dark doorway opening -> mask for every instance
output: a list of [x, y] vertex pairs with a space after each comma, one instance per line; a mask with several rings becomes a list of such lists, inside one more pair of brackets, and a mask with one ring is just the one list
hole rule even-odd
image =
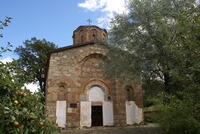
[[103, 126], [103, 117], [102, 106], [92, 106], [92, 126]]

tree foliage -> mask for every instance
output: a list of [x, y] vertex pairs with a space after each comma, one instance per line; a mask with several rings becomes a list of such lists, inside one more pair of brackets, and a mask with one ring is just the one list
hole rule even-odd
[[38, 82], [40, 87], [40, 89], [43, 93], [45, 90], [45, 74], [47, 70], [48, 54], [49, 56], [49, 52], [58, 47], [53, 43], [45, 40], [46, 39], [41, 40], [34, 38], [30, 39], [32, 40], [27, 40], [24, 42], [24, 46], [20, 46], [15, 49], [15, 51], [19, 56], [18, 63], [18, 68], [24, 71], [24, 75], [18, 78], [23, 82], [31, 82], [35, 83]]
[[194, 103], [193, 98], [192, 100], [193, 94], [191, 97], [191, 94], [181, 92], [179, 93], [183, 98], [181, 99], [176, 96], [170, 96], [170, 99], [171, 103], [167, 104], [162, 104], [158, 105], [158, 109], [161, 110], [156, 114], [154, 115], [154, 119], [161, 125], [164, 131], [169, 133], [172, 134], [198, 134], [200, 133], [200, 129], [199, 112], [200, 104], [198, 103]]
[[[189, 58], [185, 55], [177, 55], [182, 53], [186, 47], [190, 47], [192, 49], [199, 49], [199, 41], [198, 37], [199, 33], [199, 6], [196, 6], [194, 0], [171, 0], [167, 1], [161, 0], [131, 0], [129, 4], [129, 11], [128, 15], [122, 15], [116, 16], [112, 23], [112, 27], [110, 36], [112, 43], [116, 46], [128, 52], [130, 54], [123, 54], [119, 56], [124, 57], [122, 61], [126, 60], [126, 63], [124, 63], [128, 69], [119, 68], [121, 73], [117, 73], [114, 75], [121, 75], [124, 73], [130, 74], [132, 75], [138, 71], [142, 72], [147, 78], [154, 79], [159, 79], [164, 81], [165, 86], [165, 90], [169, 92], [173, 92], [174, 84], [172, 80], [172, 73], [177, 66], [182, 64], [187, 65], [182, 61], [185, 57]], [[109, 52], [111, 54], [113, 50]], [[111, 68], [115, 68], [113, 65]]]
[[[44, 96], [40, 93], [32, 93], [28, 90], [23, 87], [24, 83], [23, 84], [20, 80], [18, 76], [23, 74], [23, 70], [18, 69], [16, 68], [17, 62], [18, 61], [15, 61], [11, 63], [4, 63], [0, 61], [0, 133], [3, 134], [42, 134], [51, 133], [49, 134], [57, 133], [57, 130], [54, 124], [46, 119], [46, 116], [44, 110], [44, 105], [41, 101], [43, 97]], [[10, 23], [10, 17], [6, 17], [5, 21], [0, 21], [0, 31]], [[3, 47], [0, 48], [0, 58], [4, 52], [11, 51], [10, 47], [12, 46], [8, 43], [7, 46]], [[0, 38], [4, 37], [2, 36], [4, 35], [0, 34]]]
[[11, 67], [8, 63], [6, 64], [0, 62], [0, 133], [3, 134], [35, 134], [56, 133], [56, 129], [53, 123], [50, 122], [46, 120], [46, 117], [44, 111], [44, 105], [41, 100], [44, 96], [40, 93], [32, 93], [28, 90], [23, 88], [23, 84], [19, 82], [16, 78], [17, 78], [17, 74], [13, 75], [12, 66]]
[[[51, 134], [55, 134], [57, 133], [57, 129], [53, 123], [47, 120], [46, 121], [46, 116], [44, 110], [44, 105], [41, 101], [43, 97], [44, 96], [40, 93], [32, 93], [28, 90], [23, 87], [24, 83], [20, 82], [18, 78], [18, 74], [22, 75], [23, 74], [22, 70], [20, 70], [16, 69], [17, 61], [16, 61], [12, 63], [4, 63], [0, 61], [0, 133], [3, 134], [44, 134], [48, 133]], [[0, 50], [0, 54], [3, 54], [4, 52], [11, 51], [10, 48], [10, 44], [9, 44], [5, 47], [1, 47]], [[0, 25], [2, 30], [10, 21], [10, 18], [6, 18], [5, 22], [0, 21]], [[3, 56], [1, 55], [0, 55], [1, 58]]]
[[[200, 7], [195, 0], [130, 0], [128, 7], [129, 13], [122, 15], [117, 15], [112, 22], [112, 26], [110, 34], [111, 42], [113, 44], [111, 50], [108, 54], [113, 60], [106, 65], [106, 73], [110, 76], [117, 76], [121, 78], [125, 77], [134, 78], [134, 74], [141, 73], [144, 91], [145, 96], [150, 94], [145, 94], [153, 92], [151, 97], [159, 96], [161, 93], [164, 104], [163, 105], [172, 116], [179, 116], [177, 111], [182, 111], [176, 102], [180, 101], [182, 105], [189, 99], [189, 104], [193, 106], [191, 118], [195, 120], [195, 126], [198, 126], [200, 119], [197, 113], [200, 112], [198, 104], [200, 99], [200, 58]], [[172, 123], [167, 125], [172, 125], [174, 123], [169, 121], [171, 117], [164, 114], [159, 118]], [[184, 127], [180, 118], [176, 118], [177, 123], [179, 123], [180, 127]], [[170, 126], [168, 130], [167, 132], [172, 132], [172, 126]], [[193, 132], [182, 131], [183, 134], [188, 134]], [[171, 99], [172, 95], [176, 98], [175, 102]], [[183, 113], [187, 114], [187, 109], [183, 109]], [[184, 96], [189, 93], [189, 98]], [[166, 124], [165, 125], [161, 124], [164, 128]], [[173, 112], [171, 109], [173, 107]]]
[[[7, 27], [10, 22], [10, 20], [13, 18], [10, 17], [6, 17], [4, 21], [0, 21], [0, 30], [2, 30], [6, 27]], [[10, 48], [12, 45], [8, 42], [6, 49], [5, 47], [0, 47], [0, 56], [2, 56], [2, 53], [7, 51], [11, 51]], [[0, 38], [4, 37], [3, 36], [2, 32], [1, 34], [0, 32]]]
[[[0, 133], [3, 134], [44, 134], [48, 133], [52, 134], [57, 132], [57, 130], [54, 124], [47, 120], [46, 121], [46, 116], [44, 112], [44, 105], [41, 100], [44, 96], [40, 93], [32, 93], [28, 90], [23, 88], [23, 83], [20, 83], [17, 78], [18, 77], [16, 73], [14, 72], [20, 72], [13, 69], [13, 64], [5, 63], [0, 62]], [[5, 47], [4, 50], [6, 50]]]

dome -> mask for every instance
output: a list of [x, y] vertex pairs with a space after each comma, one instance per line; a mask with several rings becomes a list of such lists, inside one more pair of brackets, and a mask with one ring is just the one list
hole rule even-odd
[[104, 29], [102, 29], [97, 26], [91, 25], [87, 25], [89, 26], [79, 26], [73, 33], [73, 43], [74, 45], [79, 44], [95, 41], [99, 41], [106, 42], [107, 40], [107, 31]]

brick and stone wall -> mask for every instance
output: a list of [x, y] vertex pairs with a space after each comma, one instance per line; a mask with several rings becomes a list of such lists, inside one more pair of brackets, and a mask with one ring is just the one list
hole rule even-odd
[[[49, 62], [49, 66], [47, 78], [47, 82], [46, 89], [47, 89], [46, 96], [46, 104], [48, 113], [48, 119], [56, 121], [56, 101], [61, 100], [59, 101], [65, 100], [67, 103], [67, 127], [80, 127], [80, 101], [84, 101], [88, 100], [87, 90], [93, 85], [99, 85], [105, 89], [105, 99], [113, 102], [114, 112], [114, 125], [118, 126], [122, 126], [126, 125], [126, 111], [125, 104], [127, 100], [127, 95], [125, 87], [127, 83], [121, 83], [113, 79], [114, 80], [105, 79], [103, 71], [101, 67], [102, 63], [106, 60], [109, 60], [106, 56], [107, 48], [106, 46], [98, 43], [90, 44], [78, 47], [72, 48], [67, 49], [59, 52], [55, 52], [51, 54]], [[133, 93], [136, 103], [138, 107], [142, 107], [141, 87], [137, 85], [138, 83], [133, 82], [131, 86], [135, 92]], [[69, 106], [73, 104], [77, 105], [76, 108]]]

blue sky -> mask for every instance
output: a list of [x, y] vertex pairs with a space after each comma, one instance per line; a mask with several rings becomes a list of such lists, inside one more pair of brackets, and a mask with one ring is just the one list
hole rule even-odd
[[[4, 20], [5, 16], [12, 17], [11, 23], [5, 29], [0, 31], [0, 33], [3, 33], [4, 37], [0, 39], [0, 46], [4, 46], [7, 42], [11, 42], [13, 49], [18, 46], [23, 44], [24, 41], [33, 37], [40, 39], [44, 38], [49, 41], [53, 42], [60, 47], [67, 46], [72, 44], [72, 33], [78, 26], [82, 25], [86, 25], [89, 23], [86, 21], [89, 17], [92, 21], [92, 24], [100, 26], [103, 28], [108, 28], [110, 18], [113, 17], [113, 12], [117, 12], [121, 11], [122, 2], [123, 0], [1, 0], [0, 9], [0, 20]], [[16, 54], [8, 53], [3, 55], [1, 59], [6, 57], [17, 58]]]
[[[0, 21], [4, 20], [6, 16], [13, 18], [9, 26], [2, 30], [0, 30], [0, 34], [4, 34], [4, 38], [0, 38], [0, 47], [5, 46], [9, 41], [13, 46], [13, 50], [20, 45], [23, 45], [24, 40], [29, 40], [33, 37], [40, 39], [45, 39], [51, 42], [54, 42], [58, 47], [62, 47], [72, 45], [72, 33], [78, 26], [83, 25], [88, 25], [87, 19], [90, 18], [92, 21], [92, 25], [97, 25], [103, 28], [109, 29], [109, 23], [111, 19], [114, 15], [114, 13], [125, 13], [125, 0], [1, 0], [0, 7]], [[7, 62], [12, 61], [12, 58], [18, 59], [18, 56], [12, 52], [7, 53], [3, 53], [3, 57], [0, 57], [0, 61]], [[35, 91], [38, 86], [34, 83], [26, 85], [30, 90]]]
[[90, 18], [93, 20], [93, 24], [97, 24], [95, 20], [101, 15], [101, 12], [90, 12], [85, 9], [78, 7], [78, 3], [83, 2], [83, 0], [2, 0], [0, 6], [0, 20], [3, 20], [6, 15], [13, 18], [9, 26], [5, 28], [2, 32], [5, 38], [0, 39], [0, 45], [3, 46], [8, 42], [12, 43], [14, 47], [22, 45], [24, 41], [33, 37], [36, 37], [40, 39], [44, 38], [50, 41], [56, 43], [60, 47], [72, 44], [72, 33], [79, 25], [83, 25], [87, 24], [87, 19]]

